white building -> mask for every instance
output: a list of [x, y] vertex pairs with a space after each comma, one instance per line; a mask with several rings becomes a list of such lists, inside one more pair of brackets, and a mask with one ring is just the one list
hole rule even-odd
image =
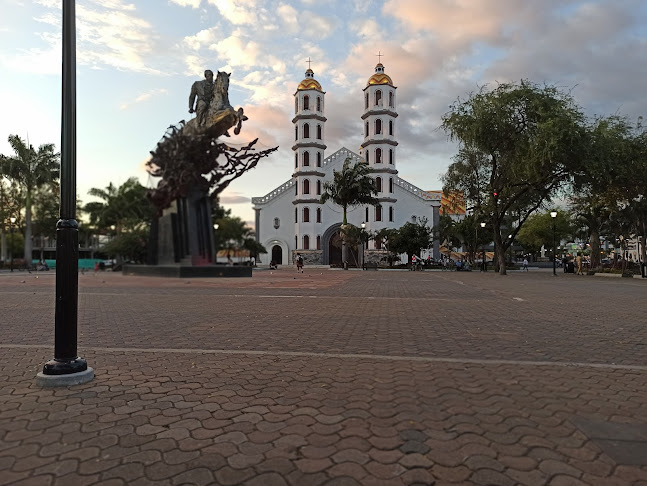
[[[290, 179], [264, 196], [251, 199], [256, 215], [256, 236], [269, 252], [263, 264], [273, 260], [280, 264], [291, 264], [298, 251], [308, 264], [341, 264], [341, 249], [338, 244], [339, 232], [343, 217], [342, 208], [329, 201], [325, 204], [319, 203], [325, 181], [332, 180], [334, 170], [340, 171], [346, 158], [350, 157], [355, 163], [367, 162], [373, 170], [380, 205], [349, 208], [348, 222], [356, 226], [365, 223], [366, 230], [370, 232], [386, 228], [399, 228], [407, 222], [415, 222], [424, 217], [432, 227], [438, 222], [441, 203], [441, 193], [425, 191], [398, 177], [397, 162], [397, 106], [396, 88], [380, 62], [363, 90], [364, 111], [362, 115], [364, 136], [359, 155], [343, 147], [328, 156], [325, 155], [325, 93], [310, 68], [294, 94], [294, 172]], [[386, 255], [379, 242], [370, 240], [365, 255], [365, 261], [376, 261]], [[438, 242], [434, 242], [433, 257], [440, 257]]]

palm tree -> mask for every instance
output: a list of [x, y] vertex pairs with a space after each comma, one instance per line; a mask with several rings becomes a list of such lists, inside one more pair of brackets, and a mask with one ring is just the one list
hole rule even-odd
[[[370, 167], [364, 161], [352, 165], [351, 158], [346, 158], [343, 164], [342, 171], [333, 171], [333, 181], [325, 182], [320, 202], [323, 204], [330, 200], [343, 208], [343, 216], [342, 229], [348, 225], [347, 216], [347, 209], [355, 206], [369, 204], [374, 206], [379, 204], [379, 200], [375, 197], [378, 193], [374, 180], [370, 175], [372, 171]], [[347, 249], [343, 231], [342, 232], [342, 261], [347, 262]]]
[[4, 173], [21, 187], [24, 193], [25, 221], [24, 250], [24, 257], [27, 265], [31, 268], [32, 256], [32, 196], [34, 191], [41, 186], [58, 180], [60, 168], [60, 154], [54, 152], [54, 144], [43, 144], [36, 151], [32, 146], [26, 144], [18, 135], [9, 135], [8, 141], [15, 154], [11, 156], [0, 155]]

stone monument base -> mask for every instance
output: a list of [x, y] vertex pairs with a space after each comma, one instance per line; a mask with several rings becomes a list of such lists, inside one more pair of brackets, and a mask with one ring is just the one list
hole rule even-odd
[[252, 277], [252, 266], [246, 266], [206, 265], [202, 266], [180, 265], [123, 265], [122, 275], [180, 278], [223, 278]]

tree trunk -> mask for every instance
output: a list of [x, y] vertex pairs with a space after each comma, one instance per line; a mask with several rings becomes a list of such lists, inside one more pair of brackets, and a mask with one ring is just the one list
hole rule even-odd
[[500, 227], [500, 223], [496, 221], [494, 229], [494, 253], [495, 261], [498, 267], [498, 271], [500, 275], [507, 275], [505, 257], [505, 250], [501, 236]]
[[33, 257], [32, 256], [33, 243], [32, 242], [32, 211], [31, 204], [32, 206], [31, 195], [31, 190], [29, 187], [26, 191], [25, 206], [25, 228], [24, 255], [24, 259], [27, 269], [31, 269]]
[[7, 258], [7, 245], [6, 234], [3, 229], [0, 229], [0, 261], [5, 262], [6, 262]]

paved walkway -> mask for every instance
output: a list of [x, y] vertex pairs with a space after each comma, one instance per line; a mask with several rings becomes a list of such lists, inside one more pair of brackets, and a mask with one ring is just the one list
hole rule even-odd
[[500, 277], [493, 274], [444, 272], [346, 272], [307, 268], [304, 275], [288, 269], [255, 272], [252, 279], [165, 279], [89, 273], [79, 276], [79, 349], [96, 373], [95, 381], [72, 388], [50, 390], [36, 387], [33, 377], [53, 354], [54, 274], [0, 274], [0, 322], [0, 485], [208, 485], [425, 485], [438, 484], [513, 485], [647, 485], [647, 282], [635, 279], [611, 279], [529, 272]]

